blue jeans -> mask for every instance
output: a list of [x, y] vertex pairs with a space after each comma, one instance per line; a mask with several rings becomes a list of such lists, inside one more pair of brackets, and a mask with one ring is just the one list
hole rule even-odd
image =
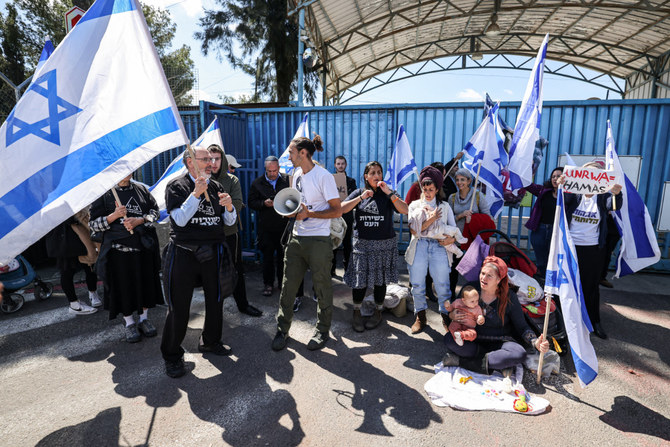
[[549, 254], [553, 229], [553, 225], [543, 224], [540, 223], [536, 230], [531, 231], [530, 236], [530, 241], [535, 253], [536, 261], [536, 265], [539, 273], [543, 279], [545, 277]]
[[440, 311], [442, 313], [447, 313], [444, 305], [451, 297], [451, 291], [449, 285], [449, 278], [450, 268], [446, 250], [437, 240], [431, 239], [423, 238], [418, 240], [413, 264], [408, 266], [412, 288], [412, 294], [414, 301], [414, 309], [415, 313], [427, 309], [426, 292], [426, 285], [425, 283], [426, 275], [429, 270], [436, 290]]

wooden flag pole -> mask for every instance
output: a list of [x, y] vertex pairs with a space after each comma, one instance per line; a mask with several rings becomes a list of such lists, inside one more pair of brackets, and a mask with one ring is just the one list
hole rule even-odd
[[469, 211], [472, 211], [474, 205], [475, 197], [477, 192], [476, 188], [478, 181], [480, 173], [481, 165], [481, 161], [478, 166], [477, 173], [474, 184], [472, 188], [473, 189], [472, 198]]
[[[121, 202], [114, 186], [113, 188], [112, 186], [112, 193], [116, 202], [117, 206], [121, 206]], [[131, 230], [127, 230], [129, 231], [131, 235], [135, 233], [134, 232], [131, 228]]]
[[[545, 341], [547, 339], [547, 335], [549, 320], [551, 309], [551, 294], [545, 292], [545, 301], [546, 305], [545, 312], [545, 317], [542, 336]], [[539, 362], [538, 360], [537, 379], [537, 384], [541, 383], [543, 360], [544, 353], [540, 351]]]
[[[187, 144], [187, 149], [192, 160], [193, 166], [195, 169], [197, 176], [200, 177], [201, 173], [197, 165], [195, 158], [195, 154], [193, 150], [190, 145], [191, 144]], [[211, 203], [208, 193], [206, 189], [204, 193], [204, 194], [207, 201]]]

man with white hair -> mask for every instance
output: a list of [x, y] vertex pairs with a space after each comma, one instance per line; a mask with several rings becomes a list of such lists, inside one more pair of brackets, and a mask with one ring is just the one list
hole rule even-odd
[[164, 252], [163, 276], [169, 308], [163, 333], [161, 350], [168, 376], [174, 378], [180, 377], [187, 373], [183, 359], [184, 349], [180, 346], [186, 334], [194, 286], [202, 284], [205, 297], [205, 321], [198, 348], [200, 352], [218, 355], [230, 355], [231, 349], [221, 344], [224, 289], [232, 290], [235, 279], [232, 266], [226, 264], [226, 251], [224, 225], [235, 224], [237, 214], [229, 194], [225, 193], [220, 183], [210, 178], [212, 169], [212, 155], [206, 148], [194, 147], [194, 160], [186, 150], [183, 160], [189, 173], [170, 182], [166, 190], [166, 207], [170, 217], [170, 242]]

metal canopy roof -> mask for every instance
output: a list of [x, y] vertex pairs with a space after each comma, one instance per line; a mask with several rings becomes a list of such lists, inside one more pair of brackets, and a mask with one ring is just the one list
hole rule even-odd
[[[310, 46], [317, 51], [327, 70], [325, 91], [327, 98], [337, 98], [348, 88], [399, 67], [449, 56], [463, 56], [475, 53], [535, 56], [545, 34], [550, 33], [547, 59], [587, 68], [621, 78], [637, 73], [649, 77], [659, 77], [661, 55], [670, 52], [670, 0], [627, 1], [629, 0], [428, 0], [421, 1], [389, 0], [287, 0], [292, 12], [306, 7], [305, 26]], [[495, 21], [501, 32], [493, 36], [485, 32]]]

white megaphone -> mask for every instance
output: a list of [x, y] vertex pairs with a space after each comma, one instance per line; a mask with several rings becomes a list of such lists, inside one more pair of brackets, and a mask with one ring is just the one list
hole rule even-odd
[[285, 188], [278, 193], [273, 200], [273, 207], [278, 214], [282, 216], [289, 216], [295, 214], [300, 209], [301, 203], [301, 194], [296, 188]]

